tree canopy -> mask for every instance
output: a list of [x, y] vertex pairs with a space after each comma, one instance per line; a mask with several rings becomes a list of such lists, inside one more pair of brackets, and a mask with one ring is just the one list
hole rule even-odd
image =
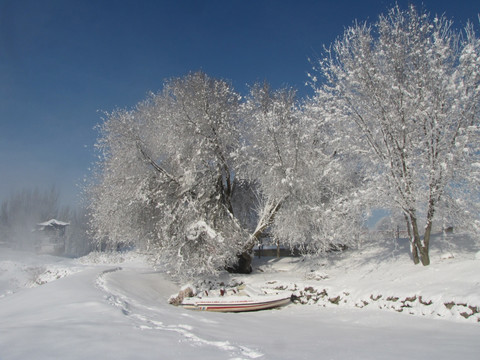
[[[403, 211], [411, 239], [414, 262], [429, 264], [428, 248], [433, 221], [440, 208], [452, 207], [456, 209], [466, 196], [478, 197], [478, 179], [479, 133], [480, 45], [470, 24], [463, 33], [452, 30], [452, 23], [444, 17], [431, 17], [426, 13], [419, 12], [412, 6], [406, 11], [396, 6], [372, 25], [357, 23], [346, 29], [344, 35], [329, 48], [326, 56], [318, 65], [318, 70], [326, 81], [317, 87], [317, 101], [336, 128], [345, 135], [352, 150], [364, 155], [365, 163], [371, 164], [371, 173], [377, 175], [376, 186], [385, 196], [381, 200]], [[424, 233], [421, 237], [420, 221], [424, 223]], [[474, 216], [470, 221], [478, 227]], [[450, 218], [456, 214], [449, 212]]]
[[163, 264], [175, 274], [184, 277], [213, 273], [228, 267], [244, 272], [250, 271], [251, 249], [265, 236], [292, 248], [316, 254], [340, 245], [356, 244], [365, 233], [363, 227], [366, 214], [375, 207], [396, 209], [401, 212], [408, 229], [414, 263], [429, 264], [429, 245], [433, 222], [439, 218], [445, 225], [460, 224], [467, 230], [479, 231], [478, 207], [480, 166], [479, 149], [480, 43], [473, 26], [469, 24], [463, 31], [456, 31], [448, 19], [419, 12], [412, 6], [405, 11], [396, 6], [373, 23], [354, 23], [327, 49], [311, 75], [315, 97], [301, 100], [292, 88], [273, 89], [266, 83], [253, 85], [246, 97], [236, 93], [230, 82], [197, 72], [166, 81], [161, 92], [151, 95], [132, 110], [116, 110], [107, 114], [99, 129], [97, 145], [99, 156], [95, 181], [89, 186], [91, 222], [97, 242], [113, 247], [123, 243], [133, 243], [149, 251], [157, 263]]

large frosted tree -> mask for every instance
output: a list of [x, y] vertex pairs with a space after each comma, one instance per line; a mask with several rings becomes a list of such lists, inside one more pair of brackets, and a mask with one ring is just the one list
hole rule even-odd
[[97, 240], [113, 244], [133, 242], [146, 247], [173, 272], [187, 277], [195, 274], [210, 273], [235, 261], [235, 256], [241, 252], [243, 232], [232, 213], [236, 154], [241, 140], [238, 115], [239, 97], [227, 82], [211, 78], [200, 72], [167, 81], [162, 92], [152, 95], [133, 110], [118, 110], [108, 115], [101, 126], [98, 146], [101, 151], [96, 184], [90, 187], [92, 222]]
[[131, 110], [118, 110], [108, 114], [99, 129], [100, 135], [97, 145], [100, 151], [96, 180], [89, 188], [92, 225], [97, 242], [110, 247], [132, 242], [146, 249], [173, 273], [183, 277], [212, 273], [228, 266], [236, 272], [251, 272], [251, 251], [265, 231], [281, 242], [315, 252], [325, 250], [340, 237], [345, 242], [342, 230], [354, 225], [352, 212], [348, 210], [348, 193], [354, 184], [335, 149], [327, 145], [328, 137], [324, 130], [300, 105], [292, 89], [272, 91], [267, 85], [253, 87], [251, 93], [243, 102], [228, 82], [211, 78], [201, 72], [166, 81], [162, 92], [154, 94]]
[[[382, 195], [386, 205], [394, 206], [402, 211], [409, 231], [414, 262], [428, 265], [430, 237], [435, 217], [440, 209], [455, 208], [457, 213], [473, 215], [477, 212], [467, 208], [476, 204], [468, 199], [478, 199], [480, 67], [480, 45], [470, 24], [463, 33], [456, 31], [445, 17], [432, 17], [412, 6], [405, 11], [396, 6], [372, 25], [356, 23], [345, 30], [344, 34], [326, 52], [326, 56], [317, 66], [322, 81], [317, 84], [316, 103], [326, 118], [344, 137], [346, 145], [353, 151], [364, 156], [364, 165], [369, 163], [378, 197]], [[478, 224], [474, 215], [470, 224], [474, 229]]]
[[299, 102], [293, 89], [272, 90], [267, 83], [254, 85], [243, 106], [246, 135], [249, 144], [245, 156], [248, 160], [247, 177], [256, 184], [260, 200], [257, 208], [258, 220], [256, 228], [250, 235], [246, 247], [252, 247], [266, 231], [278, 242], [311, 253], [318, 253], [329, 249], [333, 246], [350, 244], [356, 241], [361, 230], [360, 206], [355, 205], [355, 191], [358, 187], [357, 179], [359, 175], [343, 155], [343, 151], [332, 136], [329, 126], [318, 119], [314, 109]]

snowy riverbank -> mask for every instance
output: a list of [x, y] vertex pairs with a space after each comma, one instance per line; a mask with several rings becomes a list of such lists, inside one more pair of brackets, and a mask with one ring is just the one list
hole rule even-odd
[[292, 291], [296, 298], [295, 303], [332, 308], [369, 308], [391, 310], [406, 314], [464, 322], [480, 323], [480, 257], [472, 240], [459, 236], [452, 236], [446, 239], [436, 236], [433, 240], [434, 247], [431, 252], [432, 266], [424, 267], [420, 265], [414, 266], [408, 255], [407, 243], [405, 240], [366, 244], [361, 249], [332, 254], [325, 258], [306, 260], [298, 258], [265, 259], [258, 264], [253, 276], [239, 278], [243, 281], [252, 283], [259, 287]]

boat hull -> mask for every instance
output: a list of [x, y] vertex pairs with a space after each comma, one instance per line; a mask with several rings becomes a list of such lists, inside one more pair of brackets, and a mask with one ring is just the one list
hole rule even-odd
[[255, 311], [274, 308], [284, 306], [290, 303], [291, 299], [291, 296], [273, 297], [265, 296], [265, 299], [253, 299], [246, 297], [239, 297], [231, 296], [233, 297], [221, 298], [222, 297], [207, 299], [196, 299], [192, 298], [183, 300], [182, 306], [187, 309], [203, 311], [222, 312], [238, 312]]

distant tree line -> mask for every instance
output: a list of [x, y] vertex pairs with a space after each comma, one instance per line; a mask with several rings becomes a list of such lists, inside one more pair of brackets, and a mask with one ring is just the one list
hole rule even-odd
[[60, 193], [54, 185], [50, 189], [42, 190], [38, 188], [30, 189], [25, 189], [11, 194], [9, 198], [5, 199], [0, 206], [0, 241], [15, 249], [31, 251], [35, 250], [36, 241], [35, 232], [38, 224], [53, 219], [61, 220], [69, 223], [65, 239], [65, 255], [70, 256], [78, 256], [83, 255], [91, 251], [93, 245], [88, 236], [88, 222], [86, 211], [81, 209], [72, 209], [67, 206], [60, 206]]

